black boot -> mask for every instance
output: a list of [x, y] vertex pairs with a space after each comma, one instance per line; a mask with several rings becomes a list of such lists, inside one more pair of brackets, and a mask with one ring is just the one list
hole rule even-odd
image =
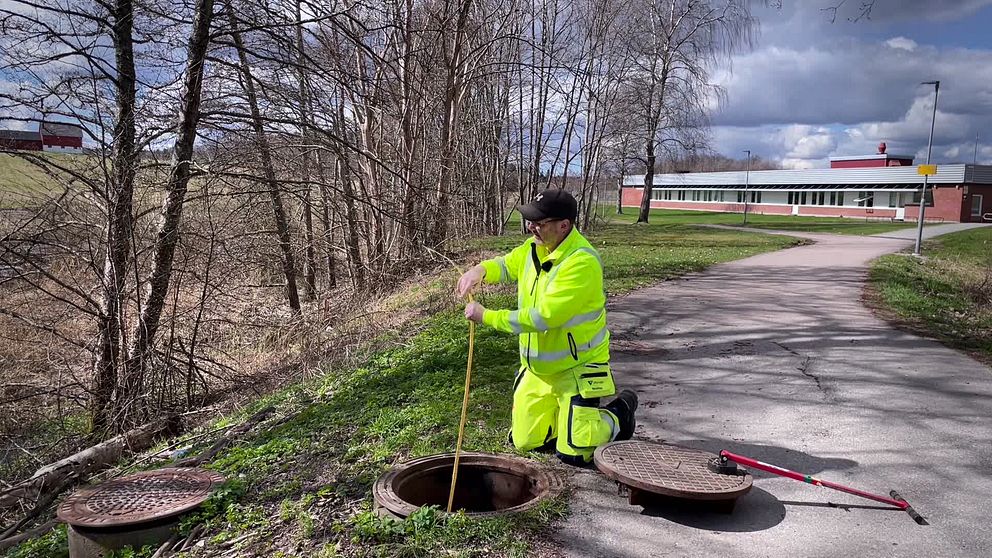
[[613, 413], [620, 421], [619, 428], [620, 429], [614, 441], [627, 440], [632, 437], [636, 424], [635, 411], [638, 405], [638, 398], [635, 392], [631, 390], [623, 390], [612, 402], [604, 407]]

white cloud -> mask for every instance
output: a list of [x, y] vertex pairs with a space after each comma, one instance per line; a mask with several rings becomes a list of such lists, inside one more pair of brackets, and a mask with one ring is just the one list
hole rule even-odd
[[[941, 47], [923, 42], [916, 33], [933, 28], [921, 20], [956, 19], [992, 4], [992, 0], [935, 3], [911, 0], [905, 4], [878, 2], [867, 25], [853, 25], [838, 19], [835, 25], [824, 21], [822, 14], [812, 18], [814, 3], [797, 0], [798, 4], [786, 4], [769, 25], [763, 24], [762, 43], [756, 50], [733, 57], [732, 72], [724, 68], [713, 75], [727, 92], [727, 102], [713, 115], [715, 150], [733, 157], [741, 149], [751, 148], [764, 157], [777, 160], [789, 167], [827, 166], [829, 156], [874, 153], [879, 142], [886, 141], [889, 152], [925, 157], [933, 104], [933, 87], [919, 82], [941, 79], [935, 130], [933, 155], [936, 162], [972, 161], [975, 133], [988, 134], [992, 144], [992, 49]], [[898, 26], [890, 22], [913, 18], [914, 24]], [[845, 36], [857, 32], [861, 37]]]
[[913, 51], [918, 47], [917, 43], [911, 39], [900, 36], [892, 38], [884, 43], [891, 48]]
[[784, 147], [789, 150], [785, 157], [789, 159], [800, 159], [804, 160], [821, 159], [830, 155], [837, 145], [829, 129], [821, 127], [814, 128], [809, 126], [791, 126], [779, 133]]
[[821, 168], [822, 166], [819, 161], [815, 161], [804, 159], [785, 158], [778, 161], [784, 169], [800, 169]]

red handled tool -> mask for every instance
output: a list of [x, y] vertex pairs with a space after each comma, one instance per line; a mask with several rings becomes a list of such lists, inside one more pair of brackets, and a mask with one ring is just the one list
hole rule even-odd
[[720, 454], [719, 462], [713, 465], [714, 472], [725, 474], [737, 474], [736, 467], [731, 461], [745, 466], [764, 471], [780, 476], [836, 490], [889, 505], [905, 511], [920, 525], [925, 525], [929, 523], [912, 506], [895, 491], [890, 491], [891, 498], [871, 493], [820, 479], [746, 457], [722, 450]]

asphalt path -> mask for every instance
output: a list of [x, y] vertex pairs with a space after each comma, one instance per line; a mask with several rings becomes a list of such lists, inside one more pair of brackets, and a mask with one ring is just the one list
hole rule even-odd
[[[610, 302], [609, 321], [614, 334], [613, 361], [619, 386], [636, 389], [641, 402], [635, 438], [668, 442], [714, 452], [723, 449], [882, 495], [896, 488], [931, 524], [918, 526], [907, 514], [849, 495], [756, 471], [753, 491], [741, 498], [731, 515], [675, 504], [631, 507], [610, 480], [590, 470], [574, 474], [573, 513], [556, 535], [565, 555], [579, 557], [731, 556], [807, 557], [876, 556], [992, 556], [992, 369], [933, 341], [897, 330], [874, 316], [861, 302], [868, 264], [873, 258], [911, 246], [916, 230], [868, 237], [790, 233], [815, 243], [715, 266], [706, 271], [638, 291]], [[927, 228], [927, 237], [969, 227], [951, 225]]]

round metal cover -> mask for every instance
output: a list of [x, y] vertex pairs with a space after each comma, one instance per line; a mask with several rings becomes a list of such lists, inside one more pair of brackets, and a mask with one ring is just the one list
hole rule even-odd
[[699, 450], [654, 442], [630, 440], [610, 443], [597, 448], [594, 457], [596, 466], [608, 478], [637, 489], [666, 496], [702, 500], [723, 500], [736, 499], [751, 489], [753, 479], [749, 473], [734, 475], [722, 474], [711, 471], [707, 463], [717, 455]]
[[58, 518], [71, 525], [83, 527], [113, 527], [134, 525], [179, 515], [196, 507], [208, 498], [214, 486], [224, 481], [224, 477], [212, 471], [194, 468], [165, 468], [156, 470], [140, 472], [108, 481], [99, 485], [78, 490], [61, 504], [57, 513]]

